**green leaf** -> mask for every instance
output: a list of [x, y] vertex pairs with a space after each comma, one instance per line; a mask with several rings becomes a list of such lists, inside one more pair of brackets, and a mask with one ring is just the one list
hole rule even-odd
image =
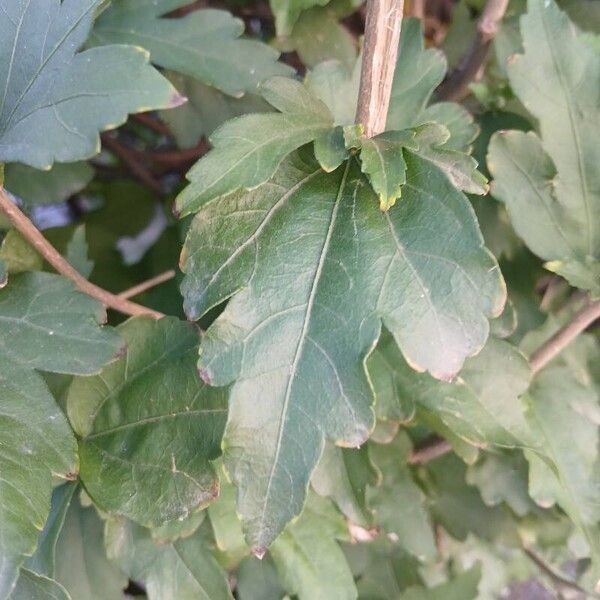
[[221, 438], [226, 412], [226, 391], [209, 388], [200, 381], [194, 367], [199, 338], [196, 326], [167, 317], [157, 321], [150, 318], [133, 318], [118, 328], [128, 345], [127, 353], [95, 377], [74, 379], [68, 393], [67, 404], [69, 417], [75, 430], [82, 438], [80, 442], [81, 478], [90, 496], [104, 510], [119, 514], [145, 525], [155, 527], [169, 521], [187, 517], [190, 513], [203, 507], [218, 495], [218, 479], [209, 461], [219, 456]]
[[[0, 483], [0, 598], [7, 597], [17, 578], [19, 565], [35, 551], [38, 535], [44, 526], [50, 507], [52, 475], [71, 479], [77, 472], [76, 441], [63, 414], [40, 376], [26, 366], [19, 366], [3, 354], [0, 363], [0, 398], [1, 403], [0, 426], [0, 471], [2, 475]], [[34, 584], [27, 577], [26, 587]], [[12, 288], [12, 283], [3, 293]]]
[[180, 105], [182, 99], [168, 82], [148, 64], [148, 55], [143, 49], [130, 46], [110, 46], [90, 49], [75, 54], [88, 35], [99, 0], [67, 0], [59, 4], [52, 0], [39, 0], [35, 5], [14, 0], [3, 3], [4, 13], [0, 30], [0, 162], [20, 162], [37, 168], [48, 169], [54, 161], [69, 162], [92, 156], [100, 150], [98, 131], [115, 127], [126, 119], [128, 113]]
[[94, 508], [83, 508], [76, 496], [71, 502], [56, 547], [55, 569], [53, 576], [67, 591], [73, 600], [122, 600], [123, 591], [127, 584], [127, 579], [117, 566], [113, 564], [107, 559], [104, 544], [103, 522], [98, 516]]
[[57, 163], [48, 171], [40, 171], [26, 165], [15, 163], [5, 165], [5, 182], [4, 187], [14, 195], [21, 199], [27, 207], [63, 202], [73, 195], [79, 192], [88, 185], [93, 178], [94, 174], [93, 168], [85, 162], [76, 162], [72, 163]]
[[158, 527], [151, 529], [151, 535], [153, 540], [159, 544], [174, 542], [179, 539], [191, 536], [200, 526], [205, 520], [207, 514], [205, 510], [192, 513], [187, 517], [182, 520], [178, 519], [174, 521], [169, 521]]
[[207, 9], [193, 11], [181, 18], [160, 18], [167, 13], [190, 4], [190, 0], [114, 0], [111, 5], [98, 19], [94, 27], [92, 39], [97, 43], [108, 44], [131, 44], [141, 46], [149, 52], [152, 62], [162, 67], [191, 76], [232, 96], [241, 97], [246, 91], [253, 92], [261, 81], [276, 75], [289, 76], [293, 74], [292, 68], [277, 62], [279, 53], [262, 42], [239, 37], [244, 33], [244, 22], [223, 10]]
[[97, 372], [121, 352], [123, 344], [121, 338], [111, 329], [97, 327], [106, 317], [104, 308], [96, 301], [77, 291], [71, 282], [59, 276], [46, 273], [26, 273], [12, 277], [9, 285], [0, 291], [0, 355], [3, 361], [9, 360], [31, 369], [40, 369], [58, 373], [88, 375]]
[[480, 491], [483, 501], [489, 506], [495, 506], [504, 501], [518, 516], [524, 516], [536, 508], [528, 493], [528, 475], [527, 464], [521, 452], [512, 453], [492, 454], [485, 454], [479, 462], [469, 467], [466, 480], [468, 484], [476, 486]]
[[275, 23], [277, 35], [283, 37], [288, 36], [292, 33], [294, 24], [295, 24], [302, 12], [316, 6], [323, 6], [327, 4], [329, 0], [270, 0], [271, 9], [275, 18]]
[[315, 157], [324, 171], [331, 172], [336, 169], [348, 158], [349, 154], [345, 144], [344, 128], [338, 126], [329, 130], [319, 137], [314, 142], [314, 147]]
[[94, 262], [88, 258], [88, 245], [86, 240], [85, 225], [79, 225], [75, 230], [72, 237], [67, 246], [66, 257], [68, 261], [83, 277], [88, 278], [94, 267]]
[[368, 485], [376, 485], [378, 478], [378, 474], [370, 460], [367, 446], [363, 445], [360, 449], [340, 448], [328, 443], [325, 447], [321, 458], [311, 480], [312, 487], [321, 496], [326, 496], [331, 498], [348, 519], [359, 526], [368, 527], [372, 520], [366, 505], [366, 494]]
[[120, 566], [130, 578], [145, 585], [148, 600], [233, 600], [228, 584], [226, 573], [221, 569], [202, 539], [198, 534], [171, 544], [156, 545], [152, 540], [148, 531], [132, 522], [121, 519], [110, 519], [106, 526], [107, 555]]
[[246, 93], [242, 98], [236, 98], [229, 96], [218, 90], [190, 77], [174, 72], [164, 73], [183, 96], [188, 97], [188, 102], [179, 107], [160, 112], [161, 119], [168, 125], [174, 136], [179, 147], [186, 148], [195, 147], [203, 136], [209, 137], [221, 125], [229, 119], [248, 113], [270, 112], [272, 108], [257, 94]]
[[237, 580], [236, 591], [238, 600], [281, 600], [284, 594], [274, 567], [267, 559], [259, 560], [254, 557], [248, 557], [241, 564], [237, 572]]
[[252, 189], [264, 183], [272, 176], [283, 159], [297, 148], [316, 139], [332, 127], [332, 119], [327, 107], [301, 84], [292, 80], [278, 77], [271, 79], [261, 86], [261, 92], [266, 101], [282, 112], [275, 114], [246, 115], [230, 121], [218, 129], [210, 138], [214, 148], [191, 169], [187, 176], [191, 183], [177, 198], [176, 207], [181, 216], [197, 211], [210, 200], [243, 189]]
[[401, 600], [475, 600], [480, 597], [478, 587], [479, 581], [481, 577], [481, 567], [477, 565], [447, 582], [429, 589], [423, 588], [412, 588], [407, 591], [401, 596]]
[[355, 38], [343, 25], [339, 23], [337, 15], [329, 6], [323, 7], [317, 6], [302, 13], [295, 24], [289, 37], [286, 37], [281, 45], [286, 52], [296, 50], [302, 62], [307, 68], [311, 68], [325, 61], [332, 60], [338, 60], [348, 68], [352, 68], [357, 58], [357, 50]]
[[0, 249], [0, 258], [6, 266], [8, 273], [12, 274], [24, 272], [42, 270], [44, 262], [41, 257], [27, 240], [17, 231], [13, 229], [8, 231], [2, 242]]
[[527, 12], [521, 19], [524, 53], [515, 55], [508, 66], [509, 78], [515, 93], [539, 123], [540, 136], [513, 131], [495, 135], [490, 146], [488, 165], [494, 177], [493, 194], [507, 205], [515, 229], [534, 253], [551, 263], [551, 268], [574, 283], [600, 295], [600, 227], [596, 216], [600, 210], [600, 186], [597, 165], [600, 158], [597, 141], [600, 134], [600, 110], [596, 104], [597, 82], [600, 76], [600, 54], [584, 40], [565, 14], [560, 11], [553, 0], [529, 0]]
[[361, 151], [360, 155], [362, 171], [367, 175], [374, 190], [379, 195], [379, 206], [382, 211], [387, 211], [401, 195], [401, 188], [406, 182], [406, 165], [403, 154], [403, 147], [419, 148], [415, 141], [415, 132], [411, 130], [404, 131], [394, 131], [381, 134], [375, 137], [361, 140]]
[[432, 526], [424, 504], [424, 495], [413, 480], [407, 461], [412, 448], [409, 438], [406, 434], [401, 434], [393, 443], [385, 445], [369, 444], [369, 453], [374, 463], [381, 473], [381, 481], [377, 487], [370, 486], [367, 495], [368, 506], [373, 511], [375, 523], [389, 535], [393, 534], [402, 548], [422, 561], [430, 560], [436, 557], [437, 551]]
[[284, 588], [291, 594], [295, 595], [301, 600], [353, 600], [358, 597], [351, 572], [341, 549], [335, 539], [347, 539], [348, 535], [345, 522], [328, 500], [312, 495], [301, 517], [286, 529], [273, 544], [271, 553]]
[[4, 288], [8, 282], [8, 277], [9, 273], [8, 266], [3, 258], [0, 257], [0, 289]]
[[416, 403], [432, 413], [436, 413], [445, 425], [457, 435], [471, 444], [484, 448], [496, 445], [507, 447], [522, 446], [536, 448], [538, 444], [530, 429], [525, 416], [526, 406], [520, 397], [527, 389], [531, 376], [527, 360], [517, 349], [507, 342], [491, 338], [479, 354], [467, 360], [463, 369], [453, 383], [440, 382], [425, 374], [415, 373], [406, 363], [397, 367], [403, 395], [413, 397]]
[[55, 571], [56, 552], [57, 542], [64, 524], [66, 515], [74, 493], [77, 488], [77, 484], [73, 483], [68, 483], [55, 487], [52, 495], [50, 513], [38, 540], [38, 545], [35, 554], [25, 561], [25, 567], [37, 574], [49, 577], [54, 577]]
[[496, 262], [486, 251], [468, 202], [434, 165], [408, 155], [408, 178], [402, 203], [386, 213], [379, 212], [372, 190], [353, 161], [328, 175], [296, 158], [286, 161], [273, 180], [254, 192], [234, 195], [205, 204], [192, 223], [183, 252], [182, 267], [186, 275], [182, 288], [187, 316], [194, 320], [233, 295], [227, 306], [203, 338], [199, 366], [203, 379], [217, 386], [233, 382], [224, 446], [226, 467], [238, 489], [238, 507], [249, 543], [257, 552], [269, 545], [290, 519], [301, 512], [305, 490], [327, 438], [342, 446], [359, 446], [373, 428], [372, 392], [365, 374], [364, 361], [378, 338], [382, 321], [395, 338], [411, 366], [448, 380], [460, 369], [465, 358], [481, 349], [489, 333], [487, 317], [501, 312], [505, 293]]
[[12, 600], [72, 600], [67, 591], [57, 582], [42, 575], [39, 575], [26, 569], [22, 569], [16, 586], [9, 598]]

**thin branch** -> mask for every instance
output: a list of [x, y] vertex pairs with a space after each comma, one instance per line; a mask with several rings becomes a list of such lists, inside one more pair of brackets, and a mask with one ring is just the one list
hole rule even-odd
[[557, 592], [561, 593], [566, 590], [575, 591], [583, 595], [583, 598], [600, 598], [597, 594], [589, 592], [580, 586], [574, 581], [555, 570], [552, 566], [548, 565], [545, 561], [532, 550], [528, 548], [524, 548], [523, 550], [526, 555], [540, 570], [544, 574], [549, 578]]
[[147, 128], [152, 130], [156, 133], [167, 136], [174, 137], [169, 127], [162, 121], [153, 117], [146, 113], [139, 113], [137, 114], [131, 115], [132, 120], [136, 121], [141, 124]]
[[415, 449], [410, 456], [407, 462], [412, 465], [418, 465], [425, 464], [449, 453], [452, 451], [452, 446], [445, 440], [436, 436], [426, 441], [424, 445]]
[[169, 167], [178, 167], [183, 164], [193, 162], [197, 160], [209, 151], [210, 147], [206, 140], [202, 139], [195, 147], [180, 150], [146, 151], [138, 153], [144, 157], [153, 162], [165, 165]]
[[117, 139], [108, 134], [101, 135], [103, 145], [114, 153], [128, 168], [135, 177], [142, 183], [159, 195], [164, 195], [165, 192], [162, 186], [152, 175], [139, 159], [136, 152], [119, 143]]
[[457, 68], [439, 88], [437, 94], [439, 99], [449, 101], [459, 101], [468, 95], [468, 87], [471, 81], [476, 77], [488, 54], [489, 48], [499, 29], [501, 21], [506, 11], [509, 0], [488, 0], [477, 26], [477, 32], [471, 47]]
[[600, 301], [593, 301], [589, 300], [585, 306], [577, 312], [571, 321], [561, 329], [531, 355], [530, 360], [530, 365], [534, 374], [541, 370], [576, 338], [581, 333], [589, 326], [600, 318]]
[[118, 294], [119, 298], [129, 299], [145, 292], [155, 287], [172, 279], [176, 276], [176, 271], [172, 269], [165, 272], [132, 287]]
[[356, 118], [356, 122], [363, 125], [366, 137], [372, 137], [384, 131], [386, 122], [398, 50], [404, 3], [404, 0], [368, 0], [359, 96]]
[[158, 319], [166, 315], [135, 303], [111, 293], [93, 284], [83, 277], [44, 237], [30, 220], [12, 201], [4, 189], [0, 187], [0, 209], [12, 224], [44, 259], [59, 273], [73, 282], [80, 291], [97, 300], [107, 307], [127, 315], [147, 315]]

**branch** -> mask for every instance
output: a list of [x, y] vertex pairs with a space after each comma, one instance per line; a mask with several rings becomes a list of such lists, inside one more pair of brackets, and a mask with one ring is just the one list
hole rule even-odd
[[590, 325], [600, 318], [600, 301], [594, 301], [588, 300], [587, 304], [580, 310], [575, 315], [572, 320], [555, 334], [531, 355], [530, 360], [530, 365], [534, 374], [540, 371]]
[[93, 284], [83, 277], [44, 237], [30, 220], [12, 201], [4, 189], [0, 187], [0, 209], [12, 224], [44, 259], [59, 273], [73, 282], [80, 291], [97, 300], [107, 307], [127, 315], [147, 315], [158, 319], [166, 315], [113, 294]]
[[421, 465], [432, 461], [451, 452], [452, 451], [452, 447], [449, 442], [436, 436], [426, 441], [421, 447], [415, 448], [408, 459], [408, 463], [412, 465]]
[[508, 4], [508, 0], [488, 0], [477, 26], [477, 32], [473, 44], [457, 68], [443, 84], [439, 87], [437, 95], [439, 99], [449, 101], [459, 101], [468, 95], [468, 87], [470, 83], [477, 75], [487, 56], [489, 48], [499, 29], [500, 23], [506, 11]]
[[372, 137], [384, 131], [386, 122], [398, 50], [403, 10], [404, 0], [368, 0], [359, 96], [356, 117], [356, 122], [363, 125], [366, 137]]
[[162, 186], [152, 175], [140, 161], [136, 152], [120, 144], [117, 139], [108, 134], [102, 134], [101, 138], [103, 145], [114, 153], [128, 168], [137, 179], [157, 194], [162, 196], [165, 192]]
[[118, 294], [119, 298], [129, 299], [145, 292], [155, 287], [172, 279], [176, 276], [176, 271], [172, 269], [165, 272], [132, 287]]

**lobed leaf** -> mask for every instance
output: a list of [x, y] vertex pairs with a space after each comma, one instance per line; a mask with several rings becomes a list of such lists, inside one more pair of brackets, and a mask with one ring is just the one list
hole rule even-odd
[[343, 446], [360, 446], [373, 426], [372, 393], [362, 364], [379, 336], [381, 320], [392, 333], [412, 367], [429, 371], [437, 378], [450, 379], [460, 368], [465, 358], [483, 347], [489, 327], [486, 317], [500, 313], [504, 302], [504, 288], [495, 262], [484, 247], [468, 202], [433, 164], [408, 156], [409, 173], [402, 204], [383, 214], [378, 210], [370, 187], [352, 161], [329, 175], [296, 159], [286, 162], [272, 181], [254, 192], [233, 195], [204, 205], [191, 225], [181, 261], [186, 276], [182, 287], [187, 315], [194, 320], [233, 295], [226, 308], [204, 336], [199, 363], [202, 378], [214, 385], [233, 384], [224, 443], [225, 465], [238, 489], [238, 507], [249, 543], [257, 552], [266, 547], [302, 508], [306, 487], [327, 438]]
[[128, 113], [177, 106], [183, 101], [174, 89], [148, 62], [148, 53], [140, 48], [129, 46], [108, 46], [75, 53], [87, 38], [99, 0], [39, 0], [34, 3], [9, 0], [3, 4], [3, 15], [0, 26], [0, 162], [20, 162], [41, 169], [49, 169], [54, 161], [69, 162], [92, 156], [100, 150], [99, 131], [115, 127], [125, 121]]
[[225, 11], [206, 8], [192, 12], [181, 18], [161, 18], [168, 13], [190, 4], [192, 0], [114, 0], [96, 21], [92, 35], [93, 42], [104, 44], [130, 44], [143, 47], [149, 52], [152, 62], [160, 66], [195, 78], [232, 96], [239, 97], [246, 92], [254, 92], [261, 81], [276, 75], [291, 76], [294, 70], [277, 61], [280, 53], [262, 42], [241, 37], [244, 32], [244, 22]]

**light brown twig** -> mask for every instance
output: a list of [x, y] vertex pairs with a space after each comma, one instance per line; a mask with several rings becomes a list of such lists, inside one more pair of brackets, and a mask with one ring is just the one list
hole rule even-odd
[[140, 283], [118, 294], [120, 298], [130, 299], [174, 278], [176, 275], [176, 271], [172, 269]]
[[481, 17], [478, 22], [476, 35], [472, 45], [460, 64], [439, 88], [437, 95], [439, 99], [449, 101], [461, 101], [468, 93], [468, 87], [470, 83], [477, 75], [487, 56], [489, 48], [499, 29], [501, 21], [506, 11], [508, 4], [508, 0], [488, 0]]
[[407, 462], [412, 465], [419, 465], [428, 463], [452, 451], [452, 447], [449, 442], [436, 436], [433, 440], [430, 440], [421, 447], [413, 450]]
[[356, 118], [356, 122], [363, 125], [366, 137], [372, 137], [384, 131], [386, 122], [398, 50], [403, 10], [404, 0], [368, 0], [362, 64], [362, 69]]
[[0, 187], [0, 209], [6, 216], [11, 223], [25, 238], [42, 257], [59, 273], [73, 282], [80, 291], [97, 300], [107, 307], [127, 315], [146, 315], [156, 318], [161, 318], [165, 314], [132, 302], [109, 292], [88, 281], [49, 243], [31, 221], [12, 201], [4, 189]]
[[530, 365], [534, 374], [538, 372], [542, 369], [577, 337], [581, 333], [589, 326], [600, 318], [600, 301], [593, 301], [589, 300], [585, 306], [577, 312], [570, 322], [561, 329], [531, 355], [530, 360]]

